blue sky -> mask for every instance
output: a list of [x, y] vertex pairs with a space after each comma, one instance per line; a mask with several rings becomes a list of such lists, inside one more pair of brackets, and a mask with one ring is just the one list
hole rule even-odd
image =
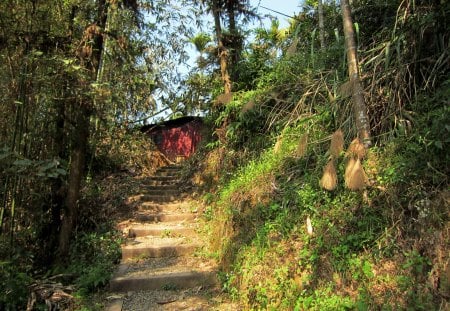
[[[288, 18], [276, 13], [263, 8], [264, 7], [283, 13], [287, 15], [291, 16], [300, 11], [300, 4], [304, 1], [300, 0], [250, 0], [251, 5], [258, 8], [258, 14], [263, 15], [270, 15], [278, 18], [280, 22], [280, 27], [283, 28], [288, 25]], [[265, 21], [270, 25], [270, 19], [266, 17]]]

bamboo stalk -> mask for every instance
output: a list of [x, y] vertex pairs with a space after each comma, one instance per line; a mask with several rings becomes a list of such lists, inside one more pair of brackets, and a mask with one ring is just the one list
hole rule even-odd
[[324, 32], [325, 34], [324, 25], [324, 19], [323, 8], [323, 4], [322, 0], [318, 0], [318, 10], [319, 28], [319, 37], [321, 49], [325, 49], [325, 39]]
[[348, 0], [341, 0], [341, 6], [343, 22], [344, 26], [345, 42], [349, 77], [352, 88], [353, 114], [354, 112], [355, 122], [359, 137], [366, 147], [371, 145], [370, 129], [369, 118], [368, 118], [366, 105], [364, 99], [363, 91], [360, 80], [358, 67], [357, 52], [355, 37], [351, 15], [351, 11]]

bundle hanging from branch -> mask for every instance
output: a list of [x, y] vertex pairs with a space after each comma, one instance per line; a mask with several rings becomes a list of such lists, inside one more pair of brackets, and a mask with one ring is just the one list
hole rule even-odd
[[341, 129], [339, 129], [333, 133], [331, 140], [330, 149], [330, 153], [335, 159], [339, 157], [340, 153], [343, 151], [344, 147], [344, 138], [343, 133]]
[[282, 145], [283, 141], [283, 136], [281, 136], [283, 135], [279, 136], [275, 144], [274, 149], [274, 153], [276, 154], [280, 152], [281, 150]]
[[355, 138], [350, 144], [347, 151], [347, 156], [354, 157], [360, 160], [362, 160], [366, 155], [366, 149], [364, 145], [359, 138]]
[[302, 135], [300, 139], [297, 147], [295, 152], [295, 156], [299, 157], [303, 157], [306, 153], [308, 145], [308, 137], [307, 133], [306, 133]]
[[351, 158], [347, 163], [345, 171], [345, 184], [349, 190], [363, 190], [365, 187], [367, 178], [361, 163], [360, 159], [356, 158]]
[[334, 165], [334, 161], [330, 160], [324, 169], [323, 175], [319, 183], [321, 187], [329, 191], [333, 191], [336, 188], [337, 184], [337, 176], [336, 169]]

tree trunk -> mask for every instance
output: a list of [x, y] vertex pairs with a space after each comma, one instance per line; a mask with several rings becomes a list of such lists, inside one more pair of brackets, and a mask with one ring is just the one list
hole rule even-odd
[[324, 22], [323, 5], [322, 0], [318, 0], [318, 10], [319, 28], [319, 35], [320, 45], [323, 50], [325, 47], [325, 38], [324, 31], [325, 33], [324, 26]]
[[236, 67], [239, 61], [240, 57], [240, 53], [242, 49], [238, 30], [236, 24], [235, 8], [236, 2], [235, 0], [228, 0], [227, 3], [227, 12], [229, 24], [230, 42], [230, 57], [229, 57], [232, 76], [232, 81], [237, 81], [238, 75], [237, 77], [237, 73]]
[[60, 261], [64, 261], [69, 253], [70, 241], [74, 225], [76, 221], [78, 210], [78, 202], [80, 195], [80, 190], [85, 168], [85, 160], [89, 134], [89, 119], [90, 113], [82, 102], [79, 107], [75, 107], [76, 119], [74, 138], [74, 145], [71, 154], [71, 159], [68, 184], [68, 190], [65, 202], [65, 208], [61, 226], [59, 244], [59, 249]]
[[351, 12], [348, 0], [341, 0], [341, 6], [344, 29], [346, 51], [350, 83], [352, 87], [352, 92], [353, 110], [358, 136], [366, 147], [371, 146], [370, 127], [369, 118], [368, 118], [366, 105], [364, 100], [363, 91], [359, 77], [357, 55], [357, 50], [355, 42], [352, 18], [351, 17]]
[[221, 77], [224, 84], [224, 93], [226, 94], [231, 93], [232, 88], [231, 85], [231, 80], [228, 69], [228, 52], [226, 48], [223, 43], [223, 39], [220, 18], [220, 8], [218, 0], [212, 0], [212, 11], [214, 19], [216, 36], [218, 45], [219, 62], [221, 71]]
[[[86, 154], [88, 146], [90, 119], [92, 111], [92, 98], [86, 98], [86, 95], [79, 95], [82, 97], [74, 107], [75, 121], [73, 138], [74, 137], [73, 147], [71, 153], [71, 161], [68, 180], [68, 189], [59, 238], [59, 253], [61, 262], [66, 259], [69, 252], [71, 235], [75, 224], [78, 212], [78, 202], [80, 195], [81, 183], [85, 172]], [[106, 0], [99, 0], [97, 3], [97, 17], [95, 22], [87, 27], [99, 27], [94, 30], [87, 31], [86, 44], [92, 44], [92, 54], [80, 56], [80, 61], [91, 74], [91, 80], [96, 81], [104, 43], [104, 38], [103, 36], [106, 25], [108, 8]]]
[[[48, 253], [46, 261], [48, 261], [56, 259], [50, 255], [58, 248], [58, 233], [60, 232], [61, 224], [61, 212], [64, 205], [64, 185], [62, 179], [58, 178], [51, 183], [52, 199], [50, 209], [50, 221], [47, 228], [44, 228], [42, 234], [48, 234], [47, 241], [48, 239]], [[64, 135], [65, 121], [65, 106], [63, 101], [57, 101], [56, 104], [55, 133], [54, 138], [54, 155], [61, 159], [65, 159], [65, 139]], [[63, 92], [64, 93], [66, 92], [65, 88]]]

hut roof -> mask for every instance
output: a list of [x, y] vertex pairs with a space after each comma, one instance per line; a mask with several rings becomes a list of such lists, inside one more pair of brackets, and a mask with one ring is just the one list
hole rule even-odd
[[187, 117], [182, 117], [154, 124], [145, 125], [141, 127], [141, 132], [147, 133], [152, 132], [157, 130], [166, 129], [176, 128], [193, 121], [198, 121], [202, 122], [202, 118], [201, 117], [189, 116], [185, 116]]

